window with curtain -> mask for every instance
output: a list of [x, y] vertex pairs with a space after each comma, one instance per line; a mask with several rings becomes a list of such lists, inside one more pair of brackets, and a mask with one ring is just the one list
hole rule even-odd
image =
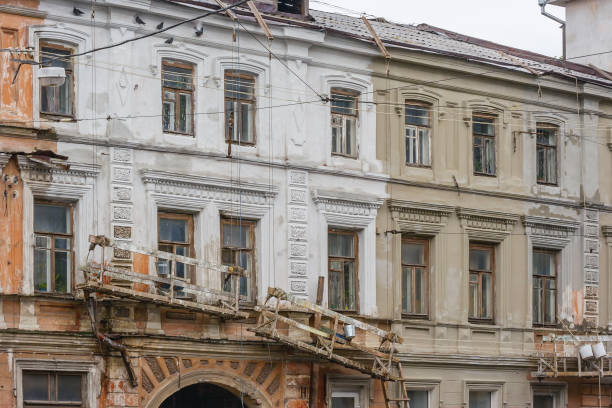
[[328, 235], [328, 302], [329, 308], [337, 311], [356, 312], [358, 301], [357, 289], [358, 275], [358, 237], [357, 232], [353, 231], [330, 229]]
[[255, 75], [241, 71], [227, 70], [224, 77], [225, 89], [225, 135], [226, 141], [236, 144], [242, 144], [251, 145], [255, 143], [255, 114], [256, 106]]
[[431, 122], [431, 110], [430, 105], [414, 101], [405, 101], [405, 136], [406, 162], [408, 165], [423, 166], [430, 166], [430, 144]]
[[429, 251], [429, 241], [425, 239], [406, 237], [402, 237], [402, 249], [401, 253], [402, 271], [402, 313], [408, 315], [419, 317], [426, 317], [428, 313], [428, 277], [429, 267], [428, 263]]
[[533, 262], [533, 268], [532, 272], [533, 280], [533, 325], [556, 325], [557, 283], [557, 264], [558, 252], [541, 249], [534, 249], [532, 254]]
[[493, 176], [496, 174], [495, 130], [495, 116], [480, 114], [474, 114], [473, 118], [473, 168], [474, 174]]
[[73, 224], [72, 219], [73, 213], [71, 204], [44, 202], [35, 202], [34, 207], [34, 233], [35, 237], [34, 260], [34, 287], [37, 292], [49, 292], [66, 293], [71, 291], [72, 279], [73, 251]]
[[552, 124], [538, 123], [537, 125], [536, 146], [537, 154], [536, 152], [537, 182], [540, 184], [544, 184], [557, 185], [557, 143], [558, 127]]
[[[161, 251], [183, 256], [190, 257], [194, 257], [193, 230], [193, 216], [190, 214], [185, 214], [166, 212], [158, 212], [158, 249]], [[176, 262], [175, 271], [175, 277], [189, 281], [193, 279], [193, 271], [191, 266], [180, 262]], [[164, 277], [168, 277], [172, 274], [173, 261], [167, 260], [159, 259], [157, 264], [158, 274]]]
[[473, 243], [470, 243], [469, 256], [469, 320], [477, 322], [492, 322], [493, 318], [494, 290], [494, 247], [490, 245]]
[[22, 375], [23, 397], [24, 407], [41, 407], [45, 406], [70, 407], [86, 407], [86, 379], [84, 374], [67, 372], [23, 371]]
[[331, 88], [331, 117], [332, 139], [332, 154], [342, 156], [353, 157], [357, 157], [356, 130], [359, 114], [358, 106], [359, 98], [359, 93], [339, 88]]
[[[232, 218], [222, 218], [221, 223], [221, 237], [222, 247], [221, 252], [223, 264], [238, 266], [245, 269], [248, 273], [248, 277], [239, 276], [239, 293], [242, 300], [249, 302], [254, 301], [256, 295], [255, 260], [255, 231], [256, 223], [255, 221]], [[223, 291], [234, 293], [234, 281], [231, 275], [227, 274], [223, 274]]]
[[194, 66], [191, 64], [165, 59], [162, 62], [162, 101], [163, 109], [162, 113], [163, 123], [163, 130], [167, 132], [193, 135], [194, 111], [193, 112], [194, 72]]
[[40, 49], [41, 67], [59, 67], [64, 68], [66, 77], [64, 84], [58, 87], [52, 86], [40, 86], [40, 110], [41, 114], [73, 117], [73, 102], [75, 94], [74, 83], [73, 61], [69, 56], [74, 53], [74, 48], [65, 44], [53, 42], [40, 42]]

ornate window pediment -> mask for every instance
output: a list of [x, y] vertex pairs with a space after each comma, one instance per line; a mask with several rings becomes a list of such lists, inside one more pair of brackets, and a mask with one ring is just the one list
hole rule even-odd
[[480, 239], [495, 242], [502, 242], [512, 231], [514, 226], [520, 218], [515, 214], [468, 208], [458, 207], [456, 211], [462, 226], [466, 231], [470, 239]]
[[383, 204], [384, 198], [367, 195], [360, 195], [320, 190], [313, 190], [312, 195], [313, 201], [318, 206], [321, 213], [325, 215], [329, 224], [344, 227], [365, 227], [371, 222], [375, 220], [378, 208]]
[[526, 234], [530, 236], [533, 244], [538, 246], [542, 246], [548, 248], [552, 248], [561, 249], [569, 243], [571, 235], [576, 231], [580, 224], [578, 222], [551, 218], [536, 216], [523, 216], [522, 221], [525, 227]]
[[403, 232], [431, 234], [436, 234], [443, 228], [447, 221], [449, 216], [455, 211], [455, 207], [437, 204], [423, 203], [394, 199], [388, 201], [388, 206], [398, 229]]

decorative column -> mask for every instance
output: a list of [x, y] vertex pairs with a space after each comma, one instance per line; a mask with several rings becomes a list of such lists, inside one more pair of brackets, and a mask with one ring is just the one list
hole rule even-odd
[[584, 280], [584, 324], [590, 327], [598, 327], [599, 323], [599, 250], [599, 211], [592, 209], [587, 209], [584, 213], [583, 220]]
[[[133, 237], [133, 200], [133, 151], [130, 149], [116, 148], [111, 148], [111, 213], [112, 233], [113, 239], [127, 243], [132, 243]], [[112, 255], [112, 262], [120, 267], [131, 268], [132, 264], [131, 253], [126, 250], [114, 248]]]
[[290, 170], [288, 176], [288, 203], [287, 208], [288, 230], [288, 266], [289, 270], [288, 285], [289, 292], [294, 295], [306, 298], [307, 294], [308, 266], [307, 260], [308, 254], [307, 229], [308, 215], [308, 173], [303, 171]]

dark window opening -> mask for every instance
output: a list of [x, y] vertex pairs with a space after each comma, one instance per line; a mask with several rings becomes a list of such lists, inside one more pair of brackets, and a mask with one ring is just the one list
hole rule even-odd
[[166, 399], [160, 406], [160, 408], [221, 408], [246, 408], [247, 405], [243, 398], [241, 398], [240, 394], [236, 395], [228, 390], [212, 384], [205, 383], [201, 383], [188, 386], [178, 391]]
[[23, 398], [25, 407], [52, 406], [84, 407], [85, 386], [86, 382], [82, 373], [56, 372], [24, 371], [22, 379], [23, 387]]
[[303, 0], [278, 0], [278, 11], [283, 12], [295, 14], [303, 14]]

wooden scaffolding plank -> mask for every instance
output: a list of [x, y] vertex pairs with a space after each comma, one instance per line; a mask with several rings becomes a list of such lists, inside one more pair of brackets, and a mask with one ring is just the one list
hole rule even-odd
[[259, 11], [256, 6], [253, 2], [252, 0], [248, 1], [247, 0], [247, 4], [261, 28], [262, 28], [265, 34], [270, 41], [274, 39], [274, 38], [269, 28], [265, 22]]
[[225, 12], [233, 21], [237, 20], [237, 17], [232, 10], [228, 8], [229, 6], [222, 1], [220, 0], [215, 0], [215, 1], [222, 9], [226, 9]]
[[364, 16], [362, 16], [362, 20], [366, 26], [368, 30], [372, 36], [379, 49], [386, 59], [390, 59], [391, 57], [390, 53], [388, 51], [371, 24], [368, 19]]

